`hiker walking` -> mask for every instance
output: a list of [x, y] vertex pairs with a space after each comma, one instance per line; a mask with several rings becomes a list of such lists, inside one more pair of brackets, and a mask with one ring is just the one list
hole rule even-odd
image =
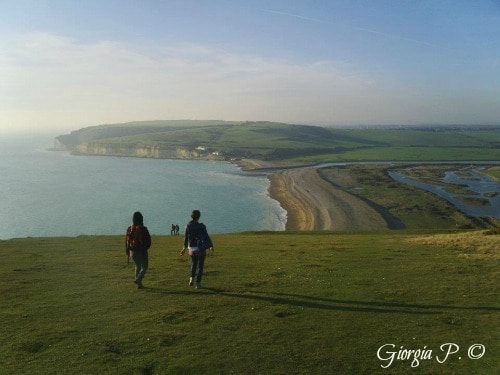
[[135, 264], [135, 277], [134, 282], [139, 290], [144, 288], [142, 281], [148, 269], [148, 250], [151, 245], [151, 238], [148, 230], [143, 223], [143, 215], [139, 212], [135, 212], [133, 215], [133, 224], [128, 227], [126, 237], [126, 252], [130, 258], [130, 254]]
[[199, 210], [193, 210], [191, 216], [192, 220], [186, 225], [184, 240], [184, 246], [180, 254], [184, 255], [185, 251], [189, 249], [189, 254], [191, 258], [191, 275], [189, 281], [190, 287], [194, 284], [196, 276], [196, 289], [202, 288], [201, 282], [203, 273], [205, 258], [207, 250], [213, 255], [214, 250], [212, 242], [209, 236], [205, 225], [198, 222], [201, 215]]

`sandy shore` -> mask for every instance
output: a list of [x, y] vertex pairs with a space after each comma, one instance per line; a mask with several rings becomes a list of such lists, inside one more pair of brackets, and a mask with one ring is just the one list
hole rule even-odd
[[396, 222], [380, 209], [375, 208], [356, 196], [322, 178], [319, 174], [317, 168], [294, 165], [286, 162], [276, 163], [253, 159], [241, 159], [237, 164], [244, 170], [250, 170], [276, 168], [285, 168], [279, 172], [270, 175], [270, 183], [269, 193], [272, 198], [280, 202], [280, 204], [287, 212], [286, 230], [297, 231], [319, 231], [323, 230], [338, 231], [363, 230], [381, 230], [401, 227], [401, 223]]
[[333, 185], [319, 176], [316, 168], [303, 168], [283, 171], [270, 175], [271, 184], [269, 190], [270, 196], [279, 201], [281, 205], [287, 212], [286, 230], [306, 231], [317, 230], [332, 230], [337, 231], [360, 230], [375, 230], [388, 229], [388, 225], [381, 213], [362, 200], [347, 192]]

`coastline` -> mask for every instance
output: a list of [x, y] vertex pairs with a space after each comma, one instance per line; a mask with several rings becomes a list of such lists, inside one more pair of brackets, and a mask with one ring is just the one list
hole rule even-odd
[[323, 230], [332, 231], [367, 230], [389, 230], [389, 225], [383, 217], [383, 213], [353, 195], [325, 180], [318, 173], [318, 168], [311, 167], [290, 170], [286, 170], [271, 174], [269, 178], [270, 182], [269, 193], [272, 198], [278, 201], [287, 212], [286, 230], [293, 231], [319, 231]]
[[287, 217], [285, 225], [285, 230], [308, 230], [313, 220], [312, 215], [312, 210], [305, 205], [299, 198], [290, 193], [286, 186], [289, 185], [288, 178], [282, 173], [275, 173], [269, 176], [270, 183], [269, 190], [269, 194], [272, 199], [276, 200], [287, 213]]
[[244, 171], [252, 171], [277, 169], [268, 176], [270, 183], [268, 191], [270, 197], [278, 202], [287, 213], [285, 231], [340, 231], [363, 230], [388, 230], [395, 224], [385, 219], [386, 213], [370, 205], [366, 202], [321, 177], [318, 172], [319, 168], [312, 165], [299, 165], [285, 162], [277, 163], [263, 161], [255, 159], [241, 159], [236, 164]]

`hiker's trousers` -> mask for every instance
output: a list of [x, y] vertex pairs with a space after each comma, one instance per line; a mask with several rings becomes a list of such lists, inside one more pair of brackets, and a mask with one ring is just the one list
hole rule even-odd
[[148, 269], [148, 251], [132, 251], [132, 258], [135, 264], [135, 281], [142, 281]]
[[191, 258], [191, 276], [193, 279], [196, 275], [196, 282], [200, 283], [202, 278], [203, 272], [205, 258], [205, 255], [192, 255]]

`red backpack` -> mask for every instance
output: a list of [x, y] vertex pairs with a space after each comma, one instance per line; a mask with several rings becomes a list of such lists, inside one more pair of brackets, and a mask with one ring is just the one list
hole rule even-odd
[[126, 240], [126, 247], [127, 253], [130, 251], [139, 250], [143, 250], [144, 248], [144, 242], [142, 232], [142, 226], [140, 225], [132, 225], [127, 229]]

